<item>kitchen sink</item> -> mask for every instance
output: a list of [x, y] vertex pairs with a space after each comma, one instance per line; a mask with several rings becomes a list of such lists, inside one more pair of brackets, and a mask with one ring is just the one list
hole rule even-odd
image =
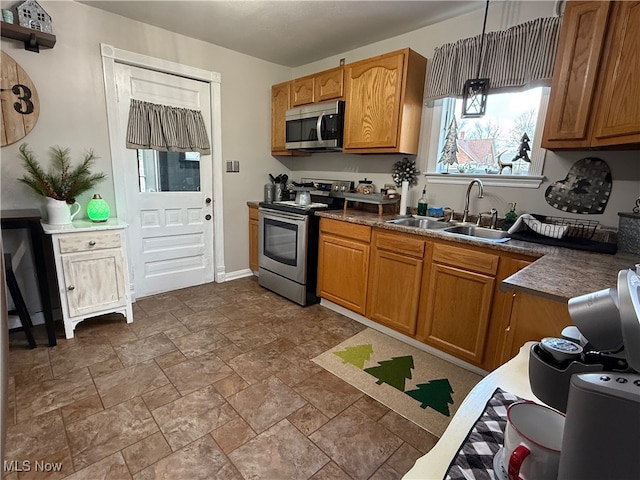
[[490, 229], [482, 227], [470, 225], [457, 225], [451, 227], [445, 228], [444, 231], [450, 233], [468, 236], [480, 239], [501, 242], [509, 240], [508, 232], [499, 230]]
[[414, 227], [425, 229], [443, 229], [451, 226], [450, 223], [434, 219], [426, 218], [421, 218], [411, 217], [409, 218], [403, 218], [391, 220], [388, 220], [387, 223], [392, 223], [398, 225]]

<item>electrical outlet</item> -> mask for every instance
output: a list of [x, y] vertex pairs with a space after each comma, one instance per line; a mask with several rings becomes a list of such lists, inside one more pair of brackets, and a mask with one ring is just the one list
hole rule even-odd
[[226, 164], [226, 172], [233, 172], [233, 162], [231, 161], [227, 161]]

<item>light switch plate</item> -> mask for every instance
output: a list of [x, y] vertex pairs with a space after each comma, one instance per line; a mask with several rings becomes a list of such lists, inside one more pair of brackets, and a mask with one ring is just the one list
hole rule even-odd
[[240, 170], [239, 161], [233, 161], [233, 172], [240, 172]]
[[226, 172], [233, 172], [233, 162], [231, 161], [227, 161], [226, 164]]

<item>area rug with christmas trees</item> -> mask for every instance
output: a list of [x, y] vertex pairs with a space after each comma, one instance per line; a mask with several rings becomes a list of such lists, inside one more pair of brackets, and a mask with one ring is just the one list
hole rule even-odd
[[441, 437], [449, 422], [468, 393], [483, 378], [477, 374], [375, 330], [368, 328], [312, 360], [327, 370], [433, 434]]

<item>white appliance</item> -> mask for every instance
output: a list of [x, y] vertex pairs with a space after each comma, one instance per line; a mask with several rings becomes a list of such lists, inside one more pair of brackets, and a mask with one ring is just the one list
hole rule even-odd
[[568, 301], [569, 312], [576, 326], [565, 329], [560, 339], [544, 339], [533, 346], [530, 352], [529, 374], [532, 391], [541, 400], [566, 414], [558, 479], [564, 480], [613, 478], [622, 480], [636, 478], [640, 469], [640, 276], [631, 270], [622, 270], [618, 274], [616, 287], [573, 298]]

